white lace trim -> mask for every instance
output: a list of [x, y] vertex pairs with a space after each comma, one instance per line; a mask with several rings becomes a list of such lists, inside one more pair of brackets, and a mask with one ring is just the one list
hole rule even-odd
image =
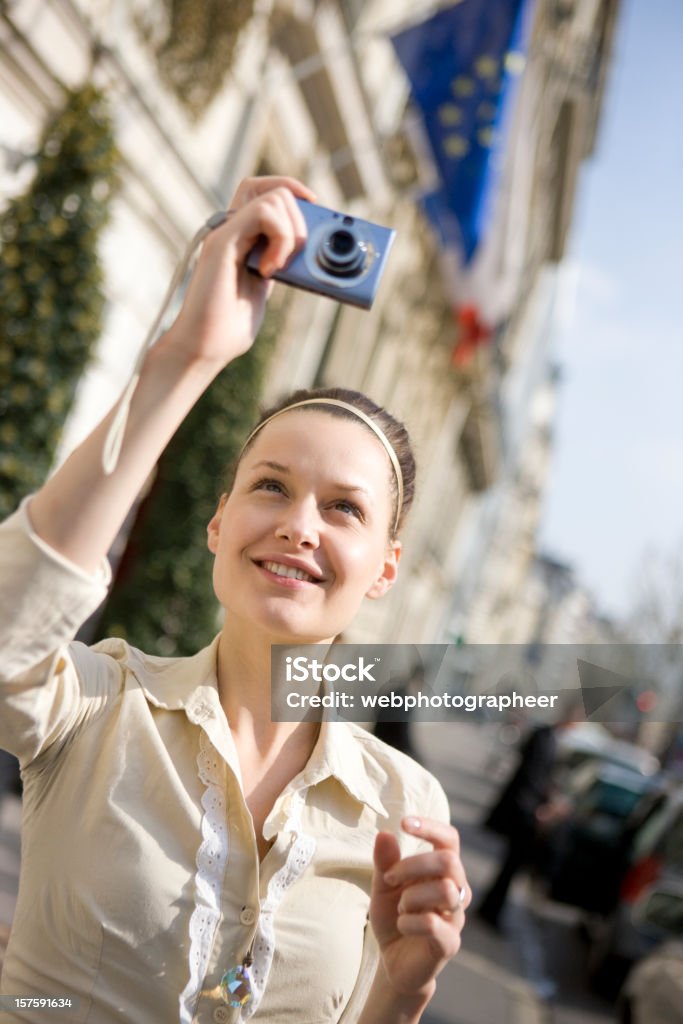
[[195, 894], [195, 907], [190, 920], [189, 931], [191, 943], [190, 954], [190, 978], [180, 997], [180, 1024], [192, 1024], [203, 980], [207, 972], [211, 947], [221, 915], [221, 892], [228, 854], [228, 836], [225, 787], [219, 757], [205, 732], [200, 730], [200, 748], [197, 758], [199, 777], [206, 787], [201, 802], [204, 809], [201, 825], [203, 839], [196, 854]]
[[316, 845], [315, 839], [301, 831], [301, 816], [305, 801], [306, 789], [292, 793], [290, 812], [282, 831], [292, 833], [292, 840], [285, 864], [274, 874], [269, 883], [266, 897], [262, 900], [253, 951], [254, 962], [251, 969], [252, 987], [252, 999], [240, 1013], [240, 1020], [245, 1021], [256, 1011], [262, 999], [273, 960], [275, 945], [274, 916], [285, 894], [304, 872], [312, 859]]

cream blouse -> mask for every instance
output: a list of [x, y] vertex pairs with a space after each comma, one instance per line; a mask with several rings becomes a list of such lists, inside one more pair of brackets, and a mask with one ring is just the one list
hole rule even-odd
[[[404, 854], [420, 847], [399, 829], [401, 816], [417, 812], [448, 821], [448, 802], [438, 783], [426, 770], [357, 727], [343, 722], [325, 722], [308, 764], [277, 798], [262, 831], [273, 845], [260, 864], [251, 816], [244, 800], [238, 759], [217, 689], [216, 642], [192, 657], [175, 659], [148, 656], [115, 638], [90, 648], [71, 639], [79, 626], [104, 598], [110, 577], [108, 565], [91, 577], [57, 554], [32, 532], [25, 505], [0, 527], [0, 744], [20, 758], [24, 783], [21, 880], [0, 989], [5, 995], [79, 997], [78, 1010], [50, 1012], [55, 1021], [151, 1024], [267, 1021], [271, 1024], [350, 1024], [358, 1020], [377, 965], [377, 947], [367, 921], [374, 837], [379, 828], [399, 833]], [[229, 1009], [220, 996], [222, 973], [240, 962], [254, 940], [254, 997], [246, 1009]], [[45, 1010], [0, 1013], [0, 1019], [24, 1024], [45, 1022]]]

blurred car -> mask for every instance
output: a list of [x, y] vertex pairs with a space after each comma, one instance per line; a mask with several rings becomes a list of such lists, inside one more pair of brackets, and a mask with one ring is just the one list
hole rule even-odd
[[602, 921], [593, 935], [593, 939], [588, 958], [588, 970], [590, 979], [597, 988], [611, 990], [619, 986], [631, 965], [645, 957], [665, 942], [673, 940], [683, 940], [683, 876], [665, 875], [654, 884], [643, 889], [635, 900], [621, 900], [611, 915]]
[[634, 833], [628, 871], [624, 879], [622, 897], [627, 900], [635, 900], [643, 889], [654, 882], [665, 873], [683, 875], [683, 783], [672, 781], [646, 819], [642, 821]]
[[598, 984], [607, 981], [624, 967], [648, 953], [655, 945], [673, 937], [683, 939], [683, 785], [679, 782], [670, 784], [660, 795], [651, 812], [635, 831], [631, 839], [628, 864], [621, 881], [618, 899], [612, 911], [601, 921], [592, 921], [592, 943], [589, 955], [589, 972]]
[[635, 744], [614, 738], [600, 723], [575, 723], [571, 728], [562, 731], [558, 737], [558, 768], [563, 776], [584, 764], [594, 761], [632, 769], [644, 775], [653, 776], [660, 770], [660, 760], [650, 752]]
[[683, 1024], [683, 942], [670, 942], [661, 946], [654, 952], [636, 964], [629, 974], [617, 1000], [617, 1013], [620, 1024]]
[[633, 838], [644, 822], [648, 820], [664, 799], [661, 777], [647, 776], [626, 767], [592, 761], [577, 768], [565, 782], [565, 792], [571, 802], [572, 808], [568, 816], [551, 830], [545, 839], [546, 847], [543, 858], [543, 871], [547, 880], [547, 895], [555, 901], [570, 904], [586, 911], [602, 915], [610, 913], [617, 904], [622, 881], [630, 865]]

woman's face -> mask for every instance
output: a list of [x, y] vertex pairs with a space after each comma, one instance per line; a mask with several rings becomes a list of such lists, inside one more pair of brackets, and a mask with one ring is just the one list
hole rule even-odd
[[214, 583], [216, 594], [233, 622], [269, 633], [272, 642], [315, 642], [332, 639], [348, 626], [365, 596], [379, 598], [390, 588], [396, 577], [401, 544], [387, 540], [395, 513], [390, 462], [380, 442], [361, 424], [321, 412], [297, 410], [282, 414], [263, 428], [241, 460], [231, 494], [224, 496], [208, 528], [209, 548], [215, 554]]

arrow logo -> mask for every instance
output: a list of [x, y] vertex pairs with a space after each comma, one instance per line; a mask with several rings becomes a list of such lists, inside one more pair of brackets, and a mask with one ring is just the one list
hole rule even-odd
[[590, 718], [595, 712], [614, 697], [630, 689], [632, 685], [631, 681], [613, 671], [577, 658], [581, 694], [586, 718]]

